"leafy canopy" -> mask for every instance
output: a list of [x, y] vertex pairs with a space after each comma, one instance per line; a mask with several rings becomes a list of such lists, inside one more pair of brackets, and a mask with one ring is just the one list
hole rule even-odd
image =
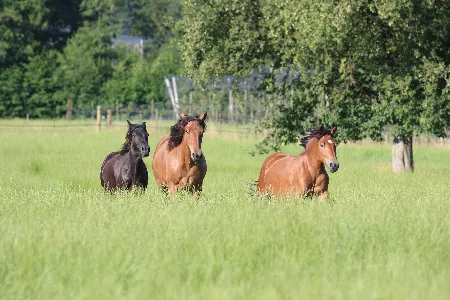
[[450, 126], [450, 99], [449, 95], [450, 57], [448, 50], [450, 43], [450, 3], [446, 1], [380, 0], [376, 1], [362, 0], [325, 1], [303, 0], [219, 0], [215, 1], [197, 0], [183, 0], [186, 8], [184, 23], [186, 33], [183, 41], [187, 73], [198, 82], [204, 82], [226, 74], [241, 76], [247, 75], [257, 70], [263, 70], [264, 83], [261, 87], [262, 91], [271, 95], [272, 111], [269, 119], [261, 124], [272, 131], [262, 145], [278, 148], [281, 143], [296, 141], [296, 135], [303, 132], [312, 125], [320, 124], [337, 125], [340, 140], [356, 140], [368, 137], [377, 140], [382, 139], [382, 132], [388, 125], [393, 128], [396, 135], [412, 136], [424, 132], [430, 132], [442, 137]]

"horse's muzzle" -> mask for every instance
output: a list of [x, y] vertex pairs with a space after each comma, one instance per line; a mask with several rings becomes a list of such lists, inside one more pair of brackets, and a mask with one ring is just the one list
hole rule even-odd
[[327, 167], [328, 167], [331, 173], [332, 173], [336, 172], [339, 168], [339, 163], [336, 161], [332, 161], [327, 163]]
[[194, 163], [195, 162], [199, 161], [202, 156], [202, 152], [196, 152], [198, 153], [192, 152], [191, 153], [191, 159]]
[[143, 147], [142, 146], [141, 151], [143, 157], [147, 157], [149, 156], [150, 148], [151, 147]]

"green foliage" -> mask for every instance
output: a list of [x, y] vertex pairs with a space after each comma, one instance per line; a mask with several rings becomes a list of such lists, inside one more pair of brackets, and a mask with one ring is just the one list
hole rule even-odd
[[59, 72], [59, 77], [62, 81], [62, 91], [58, 96], [63, 99], [73, 99], [75, 107], [90, 105], [91, 102], [100, 103], [104, 100], [100, 91], [102, 87], [112, 75], [113, 71], [112, 62], [116, 59], [117, 55], [115, 51], [111, 48], [111, 40], [114, 30], [110, 28], [102, 26], [98, 23], [82, 26], [70, 41], [59, 58], [60, 67]]
[[[60, 117], [64, 115], [66, 100], [72, 99], [75, 109], [90, 106], [92, 102], [103, 105], [110, 105], [119, 99], [122, 104], [148, 104], [153, 98], [156, 102], [165, 100], [165, 94], [163, 77], [182, 72], [181, 54], [174, 39], [181, 31], [175, 27], [177, 21], [181, 16], [181, 4], [177, 1], [162, 1], [80, 0], [65, 2], [52, 0], [46, 1], [27, 0], [21, 1], [4, 0], [0, 2], [0, 93], [0, 117], [24, 117], [28, 114], [32, 117]], [[120, 46], [112, 48], [112, 38], [128, 32], [148, 36], [150, 40], [142, 57], [131, 49], [125, 50]]]
[[186, 8], [186, 16], [183, 21], [185, 33], [184, 39], [185, 63], [187, 74], [194, 79], [205, 82], [212, 78], [217, 78], [227, 74], [248, 75], [263, 63], [268, 54], [267, 47], [267, 29], [263, 25], [260, 1], [245, 0], [217, 1], [211, 2], [198, 0], [187, 0], [183, 2]]
[[181, 74], [184, 72], [182, 58], [182, 54], [179, 48], [176, 43], [176, 40], [170, 40], [169, 42], [160, 48], [150, 67], [148, 75], [146, 79], [148, 80], [147, 82], [151, 97], [159, 102], [163, 100], [166, 93], [164, 82], [164, 77], [166, 77]]
[[35, 56], [29, 59], [29, 63], [25, 67], [26, 70], [24, 74], [23, 91], [25, 100], [26, 110], [30, 117], [49, 118], [65, 113], [66, 103], [63, 99], [57, 99], [55, 95], [62, 85], [58, 77], [55, 76], [54, 71], [58, 68], [58, 64], [57, 60], [58, 56], [58, 52], [53, 50]]
[[130, 34], [140, 35], [149, 38], [151, 42], [148, 46], [152, 52], [157, 51], [178, 33], [175, 29], [175, 24], [181, 17], [182, 8], [180, 0], [154, 0], [150, 1], [146, 0], [128, 0], [123, 4], [124, 8], [122, 9], [128, 16], [128, 25], [130, 28]]
[[2, 117], [25, 117], [24, 112], [26, 108], [25, 98], [22, 89], [23, 77], [21, 68], [18, 66], [13, 66], [2, 70], [0, 74], [0, 97], [2, 100], [0, 103], [0, 112]]
[[[395, 134], [410, 136], [426, 131], [443, 136], [450, 125], [449, 69], [450, 57], [448, 50], [450, 38], [450, 4], [445, 1], [330, 1], [295, 0], [257, 1], [219, 1], [185, 0], [186, 10], [184, 22], [186, 29], [184, 44], [187, 73], [198, 81], [203, 82], [228, 74], [240, 76], [251, 73], [261, 66], [267, 66], [270, 71], [266, 75], [266, 82], [262, 87], [264, 91], [273, 94], [274, 108], [280, 107], [269, 122], [264, 122], [262, 127], [273, 130], [264, 144], [277, 149], [283, 141], [294, 141], [297, 134], [312, 124], [338, 125], [339, 140], [356, 140], [367, 137], [377, 140], [382, 138], [381, 133], [386, 126], [393, 126]], [[301, 75], [295, 80], [285, 80], [283, 84], [274, 84], [278, 74], [287, 70], [295, 70]], [[295, 90], [294, 96], [288, 93], [291, 89]], [[305, 110], [310, 113], [305, 117]]]

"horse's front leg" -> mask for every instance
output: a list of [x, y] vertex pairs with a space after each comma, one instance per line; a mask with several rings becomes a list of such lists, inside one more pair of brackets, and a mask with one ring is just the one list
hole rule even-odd
[[325, 202], [327, 199], [328, 195], [328, 191], [324, 191], [318, 195], [318, 198], [320, 202]]
[[328, 180], [329, 182], [328, 176], [326, 173], [322, 173], [316, 178], [316, 182], [313, 189], [313, 193], [318, 196], [318, 198], [320, 202], [324, 202], [327, 200], [328, 194]]
[[192, 193], [195, 200], [198, 200], [200, 197], [202, 190], [202, 185], [194, 185], [192, 189]]
[[191, 192], [195, 200], [198, 200], [202, 191], [203, 180], [201, 179], [199, 180], [192, 176], [192, 177], [189, 178], [187, 183], [189, 187], [189, 191]]

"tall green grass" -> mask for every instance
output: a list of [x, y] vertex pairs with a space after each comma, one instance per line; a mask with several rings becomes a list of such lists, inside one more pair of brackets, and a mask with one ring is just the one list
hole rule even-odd
[[[330, 202], [322, 204], [313, 199], [297, 200], [293, 199], [277, 200], [258, 199], [250, 195], [247, 183], [257, 179], [265, 156], [248, 155], [256, 141], [252, 135], [231, 139], [219, 136], [211, 127], [205, 134], [203, 148], [208, 164], [203, 196], [197, 201], [182, 193], [173, 199], [163, 197], [156, 189], [151, 171], [151, 158], [145, 159], [150, 175], [149, 189], [143, 194], [125, 193], [112, 196], [102, 192], [99, 181], [100, 166], [105, 155], [119, 148], [124, 139], [125, 126], [97, 133], [91, 128], [0, 128], [0, 294], [2, 299], [330, 299], [448, 299], [450, 292], [450, 217], [449, 193], [450, 149], [415, 147], [415, 174], [393, 175], [390, 168], [390, 147], [382, 144], [343, 144], [338, 147], [339, 171], [330, 175]], [[158, 138], [165, 132], [152, 130], [150, 140], [152, 154]], [[292, 154], [302, 151], [297, 145], [282, 150]]]

